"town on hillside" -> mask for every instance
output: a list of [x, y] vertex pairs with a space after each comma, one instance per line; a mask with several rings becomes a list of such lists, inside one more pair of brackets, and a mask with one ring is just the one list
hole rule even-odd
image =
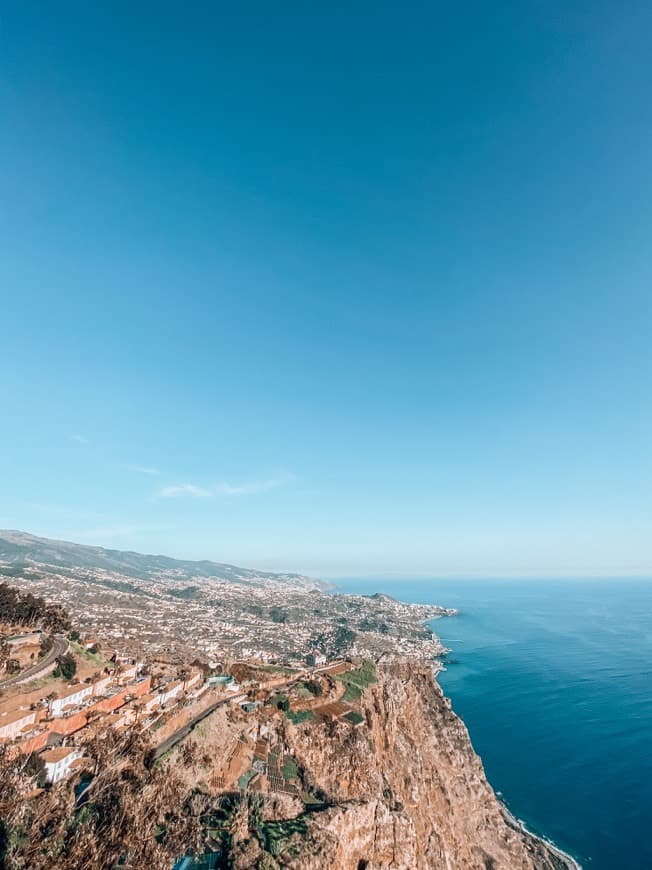
[[330, 659], [320, 649], [312, 648], [303, 659], [270, 664], [267, 656], [256, 656], [251, 651], [237, 660], [204, 662], [197, 658], [187, 666], [152, 657], [139, 661], [113, 641], [75, 629], [63, 611], [46, 604], [43, 599], [15, 591], [16, 602], [34, 599], [34, 610], [12, 617], [7, 606], [0, 627], [1, 668], [0, 689], [0, 743], [9, 756], [33, 757], [34, 774], [30, 797], [69, 777], [77, 776], [80, 782], [89, 781], [97, 762], [86, 750], [95, 738], [109, 731], [122, 736], [133, 730], [146, 737], [153, 764], [179, 744], [201, 723], [219, 727], [230, 740], [210, 779], [212, 788], [225, 791], [244, 790], [297, 793], [292, 761], [270, 739], [270, 722], [283, 718], [294, 724], [316, 721], [342, 721], [357, 729], [365, 722], [355, 703], [364, 687], [374, 681], [374, 663], [357, 657]]

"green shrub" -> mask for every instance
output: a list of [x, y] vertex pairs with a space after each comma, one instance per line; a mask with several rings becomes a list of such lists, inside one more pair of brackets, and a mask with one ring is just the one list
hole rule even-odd
[[294, 724], [300, 724], [301, 722], [308, 721], [314, 718], [314, 713], [310, 710], [306, 710], [304, 711], [287, 711], [286, 714], [287, 718]]
[[354, 701], [359, 699], [363, 690], [376, 682], [376, 670], [374, 662], [370, 660], [365, 660], [360, 668], [356, 669], [336, 677], [345, 684], [345, 691], [343, 697], [343, 701]]
[[285, 756], [284, 761], [282, 767], [282, 772], [285, 779], [288, 780], [296, 778], [298, 775], [298, 768], [296, 763], [294, 759], [290, 756]]

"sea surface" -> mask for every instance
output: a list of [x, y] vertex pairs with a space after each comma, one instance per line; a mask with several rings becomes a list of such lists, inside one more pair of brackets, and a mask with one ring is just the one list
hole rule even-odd
[[370, 594], [378, 590], [405, 601], [435, 603], [459, 609], [459, 616], [433, 621], [434, 630], [452, 651], [438, 680], [469, 729], [473, 745], [482, 758], [489, 781], [514, 813], [531, 829], [574, 855], [588, 870], [652, 870], [652, 580], [547, 581], [515, 580], [402, 581], [378, 579], [336, 580], [340, 591]]

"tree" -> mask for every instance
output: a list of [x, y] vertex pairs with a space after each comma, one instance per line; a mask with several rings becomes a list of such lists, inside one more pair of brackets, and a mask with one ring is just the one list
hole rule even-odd
[[9, 645], [4, 638], [0, 638], [0, 671], [5, 666], [8, 659], [10, 655], [10, 649]]
[[53, 640], [50, 634], [42, 634], [40, 640], [39, 644], [40, 648], [39, 655], [41, 658], [49, 653], [53, 646]]
[[70, 620], [65, 610], [61, 606], [47, 604], [44, 599], [29, 592], [23, 592], [4, 583], [0, 583], [0, 611], [5, 622], [20, 625], [38, 627], [56, 632], [68, 631], [70, 624]]
[[57, 666], [52, 674], [56, 677], [60, 677], [70, 681], [76, 672], [76, 659], [69, 653], [57, 657], [56, 661]]
[[321, 684], [316, 680], [310, 680], [305, 683], [306, 688], [316, 697], [320, 697], [323, 693], [323, 689]]
[[288, 618], [286, 613], [281, 607], [274, 606], [270, 608], [269, 614], [270, 618], [273, 622], [280, 623], [286, 623]]

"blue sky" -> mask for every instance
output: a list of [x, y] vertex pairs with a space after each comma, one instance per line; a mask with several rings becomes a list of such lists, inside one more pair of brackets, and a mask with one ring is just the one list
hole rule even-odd
[[325, 574], [540, 575], [652, 573], [652, 111], [652, 13], [648, 3], [527, 1], [515, 3], [304, 4], [127, 3], [3, 4], [0, 8], [0, 391], [0, 525], [89, 543]]

